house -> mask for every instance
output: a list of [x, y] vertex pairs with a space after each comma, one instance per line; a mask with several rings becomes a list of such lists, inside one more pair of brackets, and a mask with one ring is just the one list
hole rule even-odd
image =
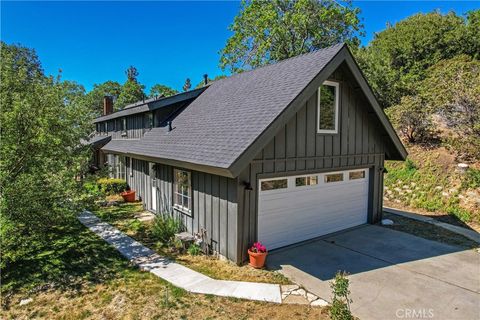
[[125, 179], [148, 210], [158, 213], [168, 213], [181, 218], [187, 230], [193, 233], [204, 232], [213, 250], [234, 262], [241, 263], [247, 259], [247, 248], [255, 241], [260, 240], [271, 250], [363, 224], [381, 220], [384, 160], [405, 160], [407, 153], [345, 44], [330, 47], [216, 81], [201, 88], [169, 97], [142, 101], [116, 112], [108, 112], [95, 120], [98, 138], [112, 137], [101, 149], [115, 177]]

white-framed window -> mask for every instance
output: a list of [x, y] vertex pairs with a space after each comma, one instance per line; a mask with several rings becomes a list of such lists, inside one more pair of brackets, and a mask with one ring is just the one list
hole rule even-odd
[[174, 200], [173, 198], [174, 207], [190, 214], [192, 205], [191, 196], [191, 172], [184, 170], [174, 169], [174, 181], [173, 188]]
[[324, 178], [324, 182], [326, 183], [339, 182], [343, 181], [343, 173], [334, 173], [330, 174], [325, 174]]
[[277, 179], [265, 180], [261, 181], [260, 186], [261, 191], [266, 191], [280, 189], [284, 189], [288, 187], [288, 179], [286, 178], [280, 178], [282, 179]]
[[317, 185], [318, 183], [318, 178], [315, 174], [315, 176], [309, 176], [299, 177], [295, 178], [295, 186], [297, 187], [308, 186]]
[[339, 83], [331, 81], [325, 81], [319, 88], [317, 92], [317, 133], [323, 133], [334, 134], [338, 133], [339, 104]]
[[360, 170], [362, 171], [353, 171], [349, 172], [349, 180], [365, 179], [365, 170]]

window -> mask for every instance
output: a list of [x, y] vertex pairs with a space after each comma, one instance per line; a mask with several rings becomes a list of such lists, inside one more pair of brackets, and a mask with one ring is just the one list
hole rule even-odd
[[153, 121], [154, 121], [153, 117], [153, 113], [150, 112], [146, 114], [146, 128], [153, 128], [154, 125]]
[[262, 181], [261, 184], [261, 191], [265, 191], [278, 189], [282, 189], [287, 188], [288, 182], [288, 180], [286, 179], [275, 179], [277, 180], [272, 180]]
[[355, 171], [349, 172], [349, 180], [353, 180], [366, 178], [365, 177], [365, 171], [363, 170], [361, 171]]
[[184, 170], [174, 169], [174, 191], [173, 189], [174, 197], [174, 206], [182, 211], [191, 212], [191, 173]]
[[325, 183], [338, 182], [343, 181], [343, 173], [337, 173], [333, 174], [326, 174], [324, 177], [324, 181]]
[[338, 133], [338, 123], [339, 95], [338, 93], [339, 89], [339, 83], [329, 81], [325, 81], [318, 91], [317, 104], [317, 133]]
[[305, 186], [317, 185], [318, 184], [318, 180], [317, 176], [308, 176], [306, 177], [300, 177], [296, 178], [296, 187]]
[[108, 133], [108, 122], [105, 122], [104, 125], [104, 132]]

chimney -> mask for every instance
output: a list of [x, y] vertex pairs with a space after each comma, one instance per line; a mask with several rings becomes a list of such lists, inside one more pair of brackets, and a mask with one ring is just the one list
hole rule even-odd
[[108, 115], [112, 113], [113, 113], [113, 100], [112, 96], [104, 96], [104, 100], [103, 115]]
[[168, 128], [169, 133], [171, 130], [172, 132], [172, 121], [169, 121], [167, 122]]
[[204, 85], [205, 87], [208, 83], [208, 75], [206, 74], [203, 75], [204, 79]]

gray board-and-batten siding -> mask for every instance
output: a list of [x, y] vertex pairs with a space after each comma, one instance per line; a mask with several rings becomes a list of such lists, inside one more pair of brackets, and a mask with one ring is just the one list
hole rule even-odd
[[[258, 179], [262, 178], [356, 168], [370, 168], [369, 222], [377, 222], [381, 216], [383, 184], [383, 167], [385, 150], [384, 129], [370, 110], [367, 100], [363, 94], [349, 78], [347, 70], [341, 68], [329, 79], [340, 82], [339, 132], [332, 135], [316, 133], [316, 94], [312, 96], [278, 132], [240, 174], [238, 178], [229, 178], [203, 172], [191, 171], [193, 207], [190, 215], [173, 209], [172, 200], [173, 166], [158, 164], [151, 177], [152, 164], [146, 161], [133, 159], [133, 177], [127, 172], [127, 181], [142, 199], [146, 208], [151, 210], [151, 197], [152, 185], [157, 187], [157, 212], [169, 212], [177, 214], [181, 218], [189, 232], [200, 232], [202, 228], [207, 230], [207, 235], [214, 250], [233, 261], [240, 263], [247, 259], [247, 247], [257, 239], [257, 209]], [[246, 190], [245, 185], [247, 181], [254, 190]]]

